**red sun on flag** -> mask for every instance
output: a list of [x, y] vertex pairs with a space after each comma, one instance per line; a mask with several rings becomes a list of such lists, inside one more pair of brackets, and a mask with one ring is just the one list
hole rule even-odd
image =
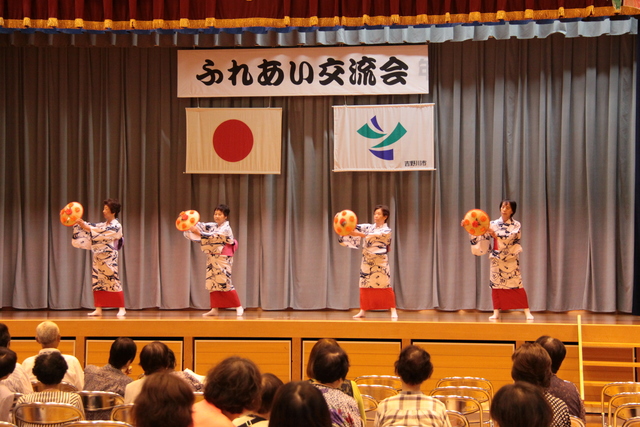
[[213, 147], [218, 156], [222, 159], [229, 162], [237, 162], [246, 158], [252, 150], [254, 143], [254, 136], [249, 126], [242, 121], [235, 119], [223, 121], [215, 130], [213, 136]]

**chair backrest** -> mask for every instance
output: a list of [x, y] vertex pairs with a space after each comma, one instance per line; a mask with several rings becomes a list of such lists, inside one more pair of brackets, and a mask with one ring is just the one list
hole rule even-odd
[[471, 397], [478, 401], [486, 415], [485, 417], [488, 422], [489, 418], [489, 414], [492, 396], [491, 396], [489, 391], [483, 388], [466, 386], [443, 386], [434, 388], [429, 394], [446, 395], [454, 395]]
[[204, 400], [204, 393], [202, 392], [194, 392], [195, 403], [199, 402], [203, 400]]
[[367, 395], [361, 395], [363, 402], [365, 412], [373, 411], [377, 410], [378, 404], [378, 403], [374, 397]]
[[614, 425], [612, 426], [617, 426], [619, 420], [625, 420], [639, 416], [640, 416], [640, 394], [637, 394], [636, 397], [635, 402], [628, 402], [617, 405], [610, 421]]
[[622, 427], [640, 427], [640, 416], [636, 416], [638, 417], [633, 417], [625, 420], [623, 424], [622, 423]]
[[446, 413], [448, 418], [451, 425], [451, 427], [469, 427], [469, 422], [467, 418], [462, 414], [459, 412], [452, 410], [447, 410]]
[[16, 423], [19, 427], [25, 423], [45, 426], [53, 424], [58, 424], [84, 419], [83, 413], [77, 408], [71, 404], [48, 402], [43, 403], [38, 402], [34, 403], [21, 403], [15, 406], [14, 415]]
[[476, 387], [481, 388], [487, 390], [490, 396], [493, 397], [494, 391], [492, 383], [488, 380], [484, 378], [478, 377], [464, 377], [459, 376], [455, 377], [446, 377], [441, 379], [436, 383], [436, 387], [453, 386], [463, 386]]
[[483, 425], [485, 422], [484, 415], [481, 403], [477, 399], [468, 396], [450, 395], [445, 395], [431, 394], [432, 397], [441, 401], [445, 404], [447, 411], [451, 411], [456, 412], [464, 416], [467, 420], [467, 422], [471, 422], [469, 417], [472, 416], [477, 418], [479, 425]]
[[85, 420], [83, 421], [77, 421], [65, 424], [64, 427], [89, 427], [93, 426], [100, 427], [133, 427], [132, 425], [124, 422], [109, 420]]
[[111, 420], [118, 421], [122, 421], [127, 423], [134, 424], [133, 416], [132, 412], [134, 404], [131, 403], [120, 405], [113, 408], [111, 414]]
[[584, 421], [580, 418], [572, 415], [570, 415], [570, 419], [571, 427], [586, 427], [586, 425]]
[[86, 413], [103, 410], [109, 410], [124, 403], [124, 398], [117, 393], [104, 391], [78, 391], [77, 394], [81, 397], [84, 407]]
[[[72, 384], [63, 381], [54, 388], [56, 388], [62, 391], [69, 392], [76, 392], [78, 391], [76, 387]], [[51, 386], [45, 386], [45, 385], [38, 381], [32, 381], [33, 392], [37, 392], [42, 391], [46, 388], [51, 388]]]
[[389, 397], [394, 396], [398, 394], [398, 390], [390, 386], [383, 385], [369, 384], [358, 384], [358, 388], [362, 396], [363, 395], [367, 395], [375, 399], [377, 403]]
[[640, 391], [640, 382], [613, 382], [604, 385], [601, 391], [601, 414], [603, 418], [603, 423], [606, 418], [607, 414], [607, 405], [612, 396], [621, 393], [625, 392], [629, 392]]
[[[625, 419], [633, 417], [635, 415], [629, 415], [629, 412], [618, 412], [618, 409], [628, 403], [640, 405], [640, 392], [622, 392], [612, 396], [607, 403], [607, 423], [610, 427], [614, 422], [614, 418], [620, 417]], [[629, 406], [624, 407], [629, 409]]]
[[402, 388], [402, 384], [401, 380], [398, 376], [382, 375], [367, 375], [358, 377], [354, 380], [359, 387], [361, 384], [382, 385], [389, 386], [399, 390]]

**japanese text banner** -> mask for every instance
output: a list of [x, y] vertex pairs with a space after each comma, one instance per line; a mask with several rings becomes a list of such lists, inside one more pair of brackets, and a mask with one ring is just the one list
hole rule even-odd
[[401, 105], [360, 106], [334, 106], [334, 171], [400, 171], [435, 170], [434, 137], [434, 104], [419, 104]]
[[187, 138], [186, 173], [265, 174], [281, 174], [281, 142], [282, 112], [281, 108], [186, 108]]
[[428, 93], [428, 66], [427, 45], [408, 45], [404, 46], [370, 46], [314, 48], [183, 50], [178, 51], [178, 97], [230, 97], [275, 96], [330, 95], [422, 94]]

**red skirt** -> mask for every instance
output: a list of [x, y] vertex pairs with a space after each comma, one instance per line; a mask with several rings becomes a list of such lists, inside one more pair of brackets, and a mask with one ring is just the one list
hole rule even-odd
[[241, 305], [238, 295], [235, 289], [231, 291], [210, 291], [210, 308], [231, 308], [240, 307]]
[[116, 292], [100, 291], [93, 291], [94, 299], [94, 303], [95, 307], [115, 307], [120, 308], [125, 307], [124, 300], [124, 296], [123, 291]]
[[494, 309], [504, 310], [529, 308], [527, 296], [524, 288], [516, 288], [512, 289], [492, 289], [492, 297]]
[[360, 288], [360, 308], [363, 310], [371, 310], [395, 308], [395, 295], [392, 287], [386, 288]]

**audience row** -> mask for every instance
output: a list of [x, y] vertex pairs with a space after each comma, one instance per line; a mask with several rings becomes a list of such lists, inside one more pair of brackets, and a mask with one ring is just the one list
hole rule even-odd
[[[36, 338], [42, 347], [39, 353], [19, 364], [15, 353], [9, 349], [10, 336], [7, 327], [0, 323], [0, 418], [9, 422], [14, 393], [23, 394], [17, 402], [61, 402], [73, 405], [85, 413], [79, 394], [61, 391], [58, 385], [63, 381], [73, 385], [79, 390], [109, 391], [124, 396], [124, 403], [133, 403], [133, 413], [137, 426], [195, 427], [272, 426], [362, 427], [367, 423], [362, 397], [355, 382], [346, 380], [349, 369], [349, 356], [334, 339], [321, 339], [312, 348], [307, 366], [308, 381], [284, 383], [272, 373], [261, 373], [257, 365], [249, 359], [236, 356], [227, 358], [218, 364], [203, 378], [190, 371], [175, 371], [175, 354], [163, 343], [155, 340], [140, 351], [140, 364], [145, 374], [135, 382], [128, 375], [137, 352], [136, 344], [129, 338], [118, 338], [112, 343], [108, 363], [101, 367], [90, 365], [83, 370], [75, 356], [62, 354], [57, 348], [60, 341], [59, 328], [52, 322], [43, 322], [36, 328]], [[491, 417], [499, 427], [570, 427], [569, 414], [585, 419], [584, 405], [574, 385], [555, 376], [567, 352], [562, 342], [544, 335], [534, 343], [524, 343], [513, 354], [512, 378], [516, 382], [503, 387], [495, 394], [491, 406]], [[446, 406], [441, 400], [424, 394], [421, 390], [423, 383], [431, 377], [434, 369], [429, 353], [419, 346], [411, 345], [402, 349], [394, 368], [403, 385], [400, 393], [379, 402], [374, 423], [375, 427], [402, 426], [450, 427]], [[195, 404], [194, 391], [202, 391], [205, 398]], [[43, 385], [39, 391], [33, 392], [32, 384], [35, 380]]]

